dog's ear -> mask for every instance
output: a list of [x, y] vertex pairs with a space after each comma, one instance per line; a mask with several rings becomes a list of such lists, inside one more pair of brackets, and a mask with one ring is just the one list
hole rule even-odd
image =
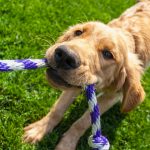
[[121, 109], [122, 112], [128, 112], [135, 108], [137, 106], [144, 100], [145, 94], [144, 90], [141, 84], [141, 80], [142, 70], [141, 64], [142, 65], [140, 61], [136, 55], [132, 53], [129, 53], [128, 56], [127, 61], [125, 67], [126, 73], [126, 77], [125, 82], [123, 86], [123, 97]]

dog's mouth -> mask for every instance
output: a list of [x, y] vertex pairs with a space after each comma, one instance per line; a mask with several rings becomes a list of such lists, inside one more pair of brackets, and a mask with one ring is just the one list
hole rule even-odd
[[70, 84], [66, 81], [59, 75], [57, 70], [52, 68], [53, 67], [49, 67], [46, 71], [47, 74], [50, 80], [51, 80], [56, 84], [59, 86], [64, 86], [68, 88], [72, 87], [76, 87], [80, 88], [81, 87]]

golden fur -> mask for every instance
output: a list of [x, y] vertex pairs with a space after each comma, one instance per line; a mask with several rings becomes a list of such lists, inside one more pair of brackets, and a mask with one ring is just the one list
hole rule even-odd
[[[26, 127], [25, 130], [24, 141], [34, 143], [40, 140], [47, 133], [52, 131], [62, 118], [64, 113], [69, 106], [80, 92], [82, 90], [78, 87], [82, 87], [86, 85], [95, 83], [97, 90], [104, 93], [100, 98], [99, 103], [103, 114], [106, 111], [118, 101], [116, 97], [119, 95], [122, 99], [121, 112], [129, 112], [143, 101], [145, 94], [140, 81], [144, 69], [148, 66], [150, 59], [150, 1], [146, 0], [144, 2], [140, 2], [127, 10], [118, 18], [110, 22], [106, 25], [100, 22], [88, 22], [71, 27], [62, 35], [54, 45], [47, 50], [46, 57], [49, 61], [49, 66], [57, 70], [57, 74], [66, 82], [71, 86], [69, 88], [64, 85], [60, 85], [50, 78], [48, 74], [47, 75], [48, 80], [53, 86], [64, 90], [59, 99], [49, 113], [44, 118], [37, 122]], [[55, 150], [75, 150], [78, 141], [90, 125], [90, 121], [89, 112], [87, 111], [80, 119], [76, 121], [66, 133], [58, 145]], [[77, 69], [65, 70], [56, 68], [56, 63], [54, 59], [54, 53], [56, 48], [61, 45], [65, 45], [69, 50], [74, 52], [80, 56], [81, 64]], [[102, 53], [105, 48], [113, 55], [113, 59], [105, 59], [102, 54]], [[82, 31], [82, 35], [76, 36], [74, 33], [78, 30]]]

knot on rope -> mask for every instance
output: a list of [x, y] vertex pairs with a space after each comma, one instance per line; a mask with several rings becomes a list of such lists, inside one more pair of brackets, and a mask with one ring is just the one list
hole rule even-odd
[[106, 137], [102, 136], [102, 135], [99, 137], [93, 137], [93, 135], [91, 135], [88, 140], [88, 142], [89, 146], [95, 150], [109, 150], [110, 145], [109, 142]]

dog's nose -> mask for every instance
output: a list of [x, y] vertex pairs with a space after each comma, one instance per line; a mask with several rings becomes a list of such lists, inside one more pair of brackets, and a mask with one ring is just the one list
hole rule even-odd
[[65, 46], [60, 46], [56, 48], [54, 56], [55, 61], [58, 68], [65, 69], [65, 70], [74, 69], [80, 66], [80, 60], [78, 56], [75, 52], [69, 50], [68, 51], [66, 46]]

